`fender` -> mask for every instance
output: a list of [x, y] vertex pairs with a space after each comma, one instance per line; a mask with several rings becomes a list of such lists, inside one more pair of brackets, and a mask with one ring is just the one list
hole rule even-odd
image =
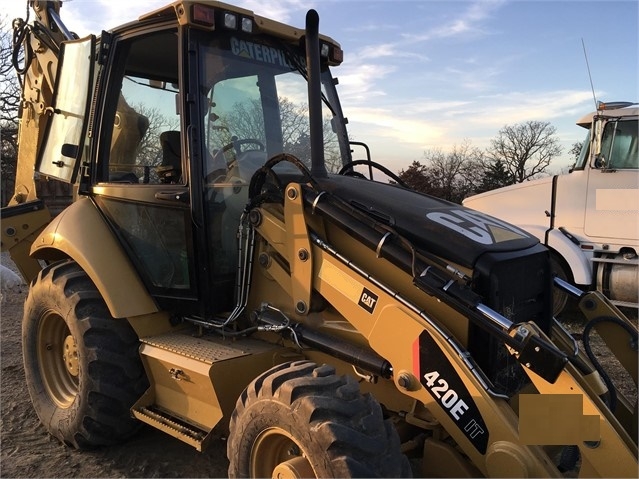
[[558, 229], [549, 230], [546, 246], [559, 254], [567, 263], [572, 273], [575, 285], [587, 285], [589, 288], [592, 283], [592, 264], [582, 250], [562, 233]]
[[93, 202], [88, 198], [80, 198], [55, 217], [34, 242], [31, 248], [30, 256], [38, 259], [57, 260], [69, 257], [78, 263], [94, 283], [100, 292], [114, 318], [130, 317], [158, 312], [158, 307], [135, 271], [134, 267], [115, 238], [113, 233]]
[[592, 264], [582, 250], [557, 229], [549, 229], [543, 225], [525, 225], [518, 225], [518, 226], [537, 238], [544, 245], [555, 252], [564, 259], [571, 271], [575, 284], [589, 287], [592, 283]]

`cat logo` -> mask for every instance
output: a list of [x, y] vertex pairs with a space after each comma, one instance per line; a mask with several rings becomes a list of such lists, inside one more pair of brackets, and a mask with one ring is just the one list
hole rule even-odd
[[373, 313], [379, 297], [367, 289], [364, 288], [360, 297], [358, 304], [364, 309], [370, 313]]
[[440, 224], [478, 243], [486, 245], [494, 244], [506, 241], [531, 237], [528, 233], [514, 226], [485, 214], [474, 211], [469, 211], [458, 209], [452, 209], [445, 212], [440, 212], [436, 211], [428, 213], [426, 217], [430, 220]]

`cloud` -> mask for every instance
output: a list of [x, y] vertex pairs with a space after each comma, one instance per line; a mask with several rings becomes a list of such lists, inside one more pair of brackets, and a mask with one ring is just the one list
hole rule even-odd
[[[532, 91], [512, 92], [505, 94], [497, 94], [480, 97], [476, 105], [477, 109], [474, 113], [466, 111], [464, 115], [470, 113], [470, 121], [501, 127], [507, 124], [513, 124], [531, 120], [550, 121], [559, 118], [574, 117], [574, 121], [589, 110], [589, 105], [592, 101], [592, 93], [587, 90], [559, 90], [555, 91]], [[485, 115], [488, 110], [491, 115]], [[478, 115], [483, 112], [480, 119]]]
[[[340, 91], [344, 103], [354, 107], [362, 106], [374, 98], [386, 97], [389, 89], [395, 86], [391, 83], [384, 83], [389, 75], [398, 72], [409, 73], [400, 60], [408, 60], [411, 64], [411, 71], [418, 64], [430, 61], [429, 57], [424, 52], [423, 44], [432, 39], [483, 31], [480, 26], [505, 2], [499, 0], [472, 3], [454, 18], [440, 26], [434, 27], [421, 34], [401, 34], [396, 41], [386, 41], [375, 44], [370, 44], [352, 53], [347, 53], [349, 59], [340, 68], [338, 73], [342, 87]], [[463, 64], [450, 67], [442, 71], [436, 71], [426, 74], [448, 85], [452, 83], [468, 91], [485, 91], [494, 85], [494, 81], [503, 71], [500, 66], [488, 66], [480, 62], [478, 68], [473, 68], [472, 60], [465, 60]], [[370, 31], [373, 25], [369, 23], [361, 31]], [[396, 102], [398, 95], [394, 94]]]
[[[421, 150], [425, 145], [438, 143], [447, 134], [447, 128], [441, 124], [438, 118], [432, 115], [423, 115], [424, 111], [415, 110], [407, 111], [397, 104], [397, 108], [367, 107], [351, 107], [344, 113], [353, 119], [350, 123], [357, 131], [364, 132], [369, 139], [374, 139], [376, 143], [385, 138], [397, 142], [410, 145]], [[436, 105], [432, 103], [428, 103], [430, 111], [442, 110], [446, 108], [443, 104]]]
[[137, 20], [139, 16], [167, 5], [166, 0], [138, 0], [129, 4], [127, 8], [123, 8], [121, 3], [110, 0], [77, 0], [63, 2], [60, 12], [60, 16], [67, 29], [83, 37], [92, 34], [99, 35], [102, 30], [108, 30], [128, 22]]
[[355, 61], [359, 61], [372, 58], [375, 59], [393, 56], [397, 50], [396, 45], [389, 43], [384, 44], [380, 44], [368, 46], [363, 48], [357, 52], [354, 56], [357, 60]]
[[448, 38], [457, 36], [473, 34], [485, 34], [488, 32], [482, 27], [483, 21], [491, 17], [493, 12], [500, 8], [506, 2], [502, 0], [491, 0], [487, 1], [480, 1], [473, 3], [457, 17], [425, 32], [418, 34], [404, 34], [403, 37], [407, 40], [413, 42], [420, 42], [440, 38]]
[[492, 12], [499, 8], [505, 2], [497, 0], [495, 1], [483, 1], [472, 4], [464, 13], [461, 17], [457, 19], [448, 25], [446, 25], [439, 29], [435, 30], [434, 34], [438, 37], [446, 37], [455, 36], [468, 33], [486, 33], [481, 27], [481, 23], [486, 19], [491, 17]]
[[[575, 123], [578, 118], [592, 109], [591, 91], [583, 90], [558, 90], [554, 91], [527, 91], [481, 96], [469, 101], [447, 102], [434, 102], [420, 113], [436, 117], [438, 125], [442, 132], [442, 137], [450, 145], [460, 142], [462, 137], [469, 137], [478, 147], [486, 146], [502, 127], [533, 120], [549, 122], [555, 126], [561, 122], [568, 128]], [[421, 112], [419, 108], [411, 110], [407, 107], [403, 110], [417, 115]], [[580, 136], [579, 130], [575, 127], [576, 136]], [[425, 98], [422, 102], [429, 102]]]
[[385, 96], [386, 92], [378, 86], [379, 81], [397, 70], [391, 65], [360, 64], [356, 65], [351, 64], [347, 67], [341, 67], [339, 74], [339, 92], [342, 103], [357, 104], [370, 102], [375, 97]]
[[401, 27], [395, 25], [391, 25], [384, 22], [370, 22], [365, 24], [361, 24], [349, 25], [343, 28], [342, 31], [348, 33], [364, 33], [371, 32], [378, 33], [381, 31], [389, 31], [396, 30]]
[[314, 7], [312, 2], [301, 0], [241, 0], [234, 3], [236, 5], [246, 9], [251, 10], [256, 14], [284, 23], [303, 26], [305, 16], [301, 16], [297, 13], [301, 11], [305, 12]]
[[[587, 90], [556, 90], [543, 92], [527, 91], [481, 96], [465, 101], [440, 101], [427, 97], [422, 97], [399, 101], [393, 98], [393, 106], [368, 107], [361, 104], [344, 107], [345, 115], [350, 118], [349, 130], [356, 140], [367, 142], [375, 158], [398, 170], [406, 167], [414, 160], [421, 160], [424, 150], [436, 148], [447, 150], [467, 139], [474, 146], [482, 149], [487, 147], [503, 126], [533, 120], [548, 121], [560, 131], [574, 132], [558, 136], [566, 152], [574, 142], [583, 140], [584, 133], [574, 124], [578, 118], [592, 109], [592, 93]], [[570, 163], [570, 158], [560, 158], [554, 163], [560, 167]]]

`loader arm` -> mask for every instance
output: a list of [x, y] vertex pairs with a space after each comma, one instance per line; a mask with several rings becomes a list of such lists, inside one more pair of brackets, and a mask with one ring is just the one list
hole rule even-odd
[[[457, 334], [451, 334], [460, 318], [433, 316], [417, 305], [425, 302], [422, 292], [408, 292], [402, 288], [411, 285], [411, 277], [393, 262], [393, 240], [383, 239], [366, 254], [362, 243], [353, 237], [355, 219], [346, 227], [326, 218], [328, 195], [315, 195], [307, 186], [291, 183], [285, 188], [283, 212], [270, 203], [252, 212], [251, 220], [263, 242], [257, 256], [263, 273], [291, 295], [273, 300], [273, 310], [283, 310], [299, 324], [292, 326], [293, 341], [344, 359], [383, 382], [387, 381], [414, 402], [413, 410], [406, 415], [407, 422], [446, 430], [482, 474], [488, 476], [502, 475], [555, 477], [561, 474], [552, 464], [553, 445], [577, 443], [584, 463], [583, 472], [603, 478], [612, 471], [617, 476], [631, 476], [636, 469], [637, 447], [630, 434], [606, 407], [584, 373], [567, 361], [567, 354], [555, 349], [550, 339], [533, 323], [513, 323], [486, 307], [476, 307], [487, 314], [475, 316], [474, 321], [488, 323], [487, 329], [506, 334], [505, 345], [524, 367], [534, 387], [522, 392], [515, 401], [495, 391], [490, 381], [483, 375]], [[329, 304], [333, 317], [344, 318], [339, 328], [327, 320], [316, 331], [312, 313], [327, 305], [317, 301], [316, 294]], [[557, 411], [552, 417], [561, 419], [563, 427], [538, 428], [539, 420], [548, 420], [547, 404]], [[442, 292], [441, 300], [453, 304], [456, 293]], [[373, 275], [375, 261], [386, 274]], [[397, 280], [392, 286], [383, 282], [382, 277]], [[254, 287], [261, 288], [261, 280], [254, 277]], [[424, 405], [434, 418], [424, 413], [419, 404]], [[465, 312], [466, 317], [473, 316], [471, 305]], [[258, 304], [249, 309], [260, 310]]]

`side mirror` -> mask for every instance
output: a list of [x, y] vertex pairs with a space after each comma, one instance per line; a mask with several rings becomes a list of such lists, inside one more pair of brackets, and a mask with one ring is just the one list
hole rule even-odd
[[602, 169], [600, 168], [605, 168], [606, 164], [606, 162], [605, 158], [602, 154], [598, 154], [595, 158], [594, 164], [595, 168]]

